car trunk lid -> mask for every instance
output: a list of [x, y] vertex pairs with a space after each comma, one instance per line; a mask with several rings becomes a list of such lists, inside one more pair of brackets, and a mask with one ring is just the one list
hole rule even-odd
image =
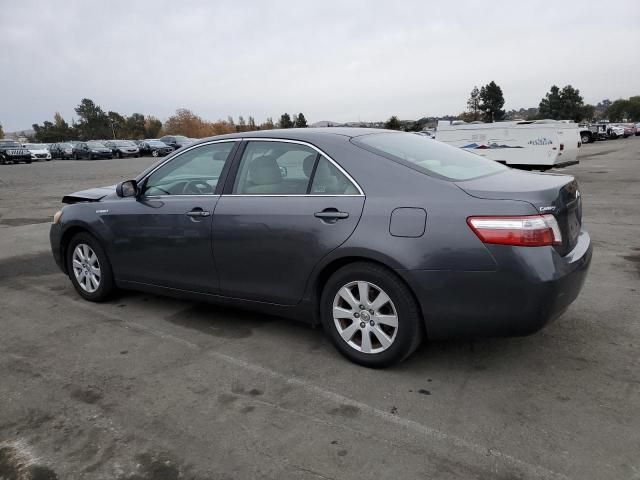
[[510, 169], [497, 174], [461, 182], [456, 182], [457, 186], [470, 195], [477, 198], [497, 200], [518, 200], [530, 203], [540, 214], [553, 214], [560, 228], [562, 235], [562, 244], [555, 247], [561, 255], [566, 255], [575, 247], [581, 229], [582, 215], [582, 204], [577, 182], [574, 177], [567, 175], [533, 173], [515, 169]]

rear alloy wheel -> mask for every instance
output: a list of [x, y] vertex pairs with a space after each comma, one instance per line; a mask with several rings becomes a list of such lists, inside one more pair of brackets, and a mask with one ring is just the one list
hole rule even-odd
[[591, 138], [587, 135], [582, 135], [581, 138], [582, 144], [586, 144], [591, 142]]
[[418, 346], [423, 336], [423, 326], [419, 307], [408, 288], [396, 274], [382, 266], [370, 263], [354, 263], [342, 268], [332, 275], [324, 288], [321, 301], [321, 317], [323, 325], [338, 350], [351, 361], [368, 367], [379, 368], [388, 366], [401, 361], [410, 355]]
[[86, 300], [100, 302], [109, 298], [115, 289], [110, 264], [102, 246], [93, 236], [87, 233], [79, 233], [71, 241], [67, 250], [67, 269], [70, 278], [77, 292]]

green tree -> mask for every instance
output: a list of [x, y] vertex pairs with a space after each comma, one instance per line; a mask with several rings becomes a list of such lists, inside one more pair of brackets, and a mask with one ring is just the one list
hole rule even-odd
[[581, 120], [585, 120], [590, 121], [594, 120], [596, 115], [596, 107], [590, 104], [585, 104], [582, 108]]
[[479, 95], [480, 103], [479, 108], [483, 113], [483, 120], [486, 122], [493, 122], [502, 120], [504, 118], [505, 112], [502, 108], [505, 102], [502, 90], [493, 80], [490, 83], [482, 87]]
[[75, 111], [79, 118], [76, 128], [81, 139], [85, 140], [105, 138], [110, 138], [112, 135], [110, 123], [109, 119], [107, 115], [100, 106], [96, 105], [91, 99], [84, 98], [75, 109]]
[[34, 131], [34, 139], [39, 142], [46, 143], [53, 143], [68, 140], [74, 137], [74, 131], [67, 123], [60, 114], [58, 111], [54, 115], [54, 122], [46, 121], [41, 125], [35, 124], [31, 125]]
[[248, 131], [253, 131], [257, 130], [257, 128], [254, 117], [249, 115], [247, 125]]
[[128, 138], [128, 134], [127, 129], [126, 120], [123, 116], [116, 112], [110, 111], [107, 114], [110, 131], [109, 137], [118, 138]]
[[595, 111], [595, 107], [589, 108], [585, 108], [583, 98], [580, 94], [579, 90], [569, 85], [567, 85], [561, 89], [557, 86], [553, 85], [550, 90], [540, 102], [539, 109], [538, 118], [544, 119], [567, 120], [572, 120], [578, 123], [585, 118], [593, 118]]
[[143, 114], [137, 113], [133, 113], [132, 115], [126, 118], [125, 126], [126, 138], [131, 139], [141, 139], [145, 138], [146, 131], [145, 126], [145, 118]]
[[385, 128], [387, 129], [396, 130], [400, 130], [401, 126], [398, 117], [394, 115], [395, 116], [391, 116], [385, 124]]
[[613, 122], [618, 122], [626, 120], [631, 121], [640, 121], [640, 96], [634, 96], [627, 99], [619, 99], [609, 104], [604, 113], [607, 119]]
[[481, 112], [480, 108], [481, 102], [480, 95], [480, 91], [477, 86], [474, 86], [467, 101], [467, 107], [468, 113], [466, 116], [466, 121], [476, 121], [480, 120]]
[[4, 138], [4, 134], [5, 135], [1, 122], [0, 124], [0, 139]]
[[278, 125], [279, 128], [284, 129], [293, 128], [294, 125], [289, 114], [285, 113], [281, 115]]
[[296, 118], [295, 125], [296, 128], [304, 128], [308, 127], [306, 119], [303, 113], [299, 113]]
[[157, 138], [162, 130], [162, 122], [158, 119], [152, 116], [147, 116], [145, 119], [145, 138]]
[[629, 112], [629, 120], [637, 122], [640, 121], [640, 96], [633, 96], [629, 98], [628, 114]]
[[542, 119], [546, 118], [551, 119], [559, 119], [562, 108], [562, 100], [560, 94], [559, 86], [553, 85], [550, 90], [540, 102], [538, 112], [538, 117]]

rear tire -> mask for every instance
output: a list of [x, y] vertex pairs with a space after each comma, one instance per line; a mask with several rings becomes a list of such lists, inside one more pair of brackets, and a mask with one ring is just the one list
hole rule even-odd
[[591, 142], [592, 140], [590, 136], [588, 135], [582, 135], [581, 138], [582, 144], [592, 143]]
[[[102, 302], [108, 300], [116, 290], [111, 267], [105, 251], [99, 241], [91, 234], [83, 232], [75, 235], [69, 243], [66, 252], [66, 264], [69, 277], [74, 287], [80, 296], [86, 300], [94, 302]], [[94, 275], [94, 281], [89, 280], [86, 275]]]
[[373, 368], [383, 368], [400, 362], [407, 358], [420, 344], [424, 335], [423, 319], [418, 305], [412, 293], [403, 281], [392, 271], [375, 263], [359, 262], [345, 266], [334, 273], [324, 286], [320, 301], [321, 321], [325, 331], [339, 352], [354, 363]]

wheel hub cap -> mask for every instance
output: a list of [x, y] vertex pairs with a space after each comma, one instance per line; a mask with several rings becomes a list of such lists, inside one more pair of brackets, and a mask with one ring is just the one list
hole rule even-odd
[[97, 255], [89, 245], [85, 244], [78, 244], [73, 251], [72, 260], [72, 266], [74, 275], [77, 282], [81, 289], [88, 293], [93, 293], [99, 288], [101, 280], [101, 270]]
[[338, 290], [333, 300], [333, 314], [334, 324], [342, 339], [352, 348], [360, 352], [370, 354], [380, 353], [392, 345], [397, 335], [398, 327], [398, 317], [396, 309], [391, 299], [381, 288], [370, 282], [364, 281], [355, 281], [347, 284]]

